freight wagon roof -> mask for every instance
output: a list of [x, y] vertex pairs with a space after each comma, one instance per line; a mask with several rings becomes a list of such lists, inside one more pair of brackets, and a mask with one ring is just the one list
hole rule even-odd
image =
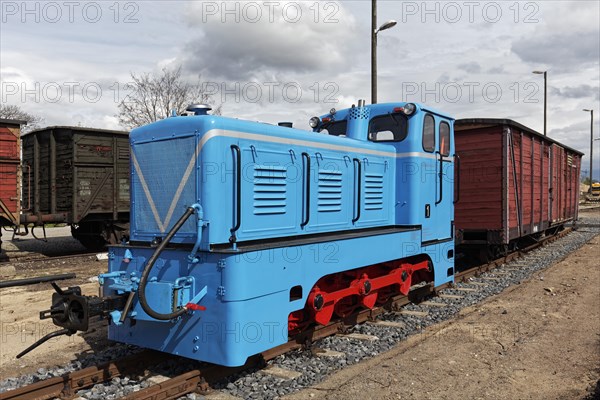
[[129, 131], [123, 131], [103, 129], [82, 127], [72, 126], [50, 126], [44, 128], [38, 129], [27, 133], [21, 136], [25, 136], [42, 132], [53, 130], [60, 130], [58, 129], [86, 132], [104, 133], [120, 135], [129, 136]]
[[538, 132], [511, 119], [493, 118], [465, 118], [463, 119], [457, 119], [454, 126], [456, 132], [463, 130], [500, 125], [512, 127], [539, 137], [539, 138], [551, 143], [557, 144], [566, 149], [583, 157], [584, 153], [565, 145]]
[[0, 125], [3, 126], [15, 126], [26, 125], [27, 123], [28, 122], [24, 120], [8, 119], [0, 119]]

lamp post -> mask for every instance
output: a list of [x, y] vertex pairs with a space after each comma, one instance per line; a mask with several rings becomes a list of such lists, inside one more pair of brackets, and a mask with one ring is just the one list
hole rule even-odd
[[377, 101], [377, 34], [381, 31], [388, 29], [396, 25], [397, 23], [396, 21], [392, 20], [387, 21], [379, 27], [377, 27], [377, 11], [376, 0], [372, 0], [372, 16], [371, 39], [371, 103], [376, 105]]
[[591, 119], [590, 126], [590, 169], [589, 173], [590, 181], [590, 187], [591, 189], [593, 174], [592, 170], [593, 166], [593, 140], [594, 142], [593, 135], [593, 109], [583, 109], [583, 111], [588, 112], [590, 112]]
[[534, 74], [543, 74], [544, 80], [544, 136], [548, 135], [547, 134], [547, 105], [547, 71], [533, 71]]

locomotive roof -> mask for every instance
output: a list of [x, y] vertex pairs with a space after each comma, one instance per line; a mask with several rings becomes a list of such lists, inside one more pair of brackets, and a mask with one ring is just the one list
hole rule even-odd
[[472, 125], [472, 129], [489, 126], [504, 125], [518, 129], [536, 136], [545, 141], [559, 145], [566, 149], [582, 156], [584, 153], [578, 150], [574, 149], [544, 135], [528, 127], [513, 120], [505, 118], [464, 118], [455, 120], [455, 132], [458, 131], [467, 129], [467, 126]]
[[[383, 113], [387, 113], [391, 108], [404, 106], [411, 102], [389, 102], [385, 103], [368, 104], [364, 106], [369, 109], [376, 114]], [[448, 114], [436, 109], [421, 103], [411, 103], [416, 105], [420, 110], [438, 115], [442, 117], [450, 120], [454, 120], [454, 118]], [[349, 112], [351, 108], [346, 108], [342, 109], [336, 111], [345, 116]], [[329, 114], [325, 114], [325, 116]]]
[[62, 129], [69, 130], [89, 132], [102, 133], [107, 133], [121, 135], [129, 135], [128, 131], [111, 130], [105, 129], [93, 128], [74, 126], [50, 126], [34, 130], [24, 134], [23, 136], [25, 136], [45, 131]]

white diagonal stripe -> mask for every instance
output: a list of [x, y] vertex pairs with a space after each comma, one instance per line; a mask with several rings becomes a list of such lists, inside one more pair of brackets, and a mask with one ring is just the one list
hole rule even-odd
[[192, 156], [190, 160], [180, 183], [175, 193], [163, 225], [164, 228], [168, 227], [170, 220], [175, 209], [177, 203], [187, 182], [192, 171], [196, 161], [199, 155], [200, 150], [202, 146], [202, 141], [200, 141], [196, 147], [196, 151]]

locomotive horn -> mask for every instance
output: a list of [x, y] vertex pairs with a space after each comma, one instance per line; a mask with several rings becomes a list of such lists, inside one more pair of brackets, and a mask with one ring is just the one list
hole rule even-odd
[[213, 110], [211, 109], [213, 108], [206, 104], [190, 104], [186, 109], [186, 111], [191, 112], [193, 112], [195, 116], [202, 115], [208, 115], [208, 111]]

